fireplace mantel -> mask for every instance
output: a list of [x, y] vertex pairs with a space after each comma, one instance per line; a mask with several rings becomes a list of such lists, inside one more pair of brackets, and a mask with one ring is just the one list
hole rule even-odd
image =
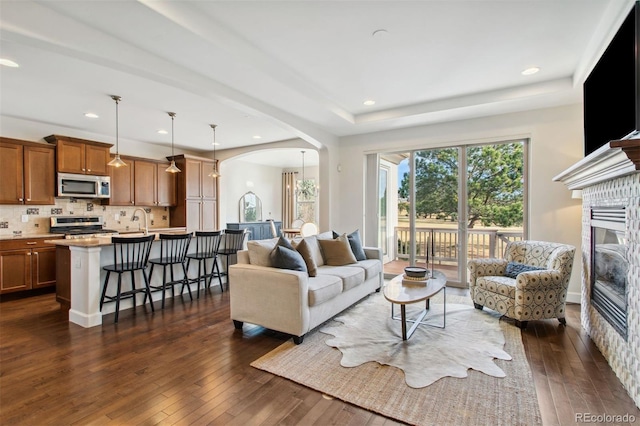
[[592, 185], [619, 177], [627, 175], [640, 171], [640, 139], [631, 139], [627, 140], [619, 140], [611, 141], [553, 178], [553, 181], [559, 181], [565, 184], [571, 190], [583, 189]]

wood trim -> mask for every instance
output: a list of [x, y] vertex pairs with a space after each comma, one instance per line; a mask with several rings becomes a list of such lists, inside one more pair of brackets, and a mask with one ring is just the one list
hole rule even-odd
[[53, 149], [55, 148], [50, 145], [45, 143], [39, 142], [16, 139], [4, 137], [0, 137], [0, 143], [20, 144], [20, 145], [37, 147], [42, 148], [46, 148]]
[[51, 144], [56, 145], [58, 141], [65, 141], [70, 142], [81, 143], [91, 145], [112, 148], [113, 144], [106, 143], [95, 141], [88, 140], [77, 138], [66, 136], [57, 135], [53, 134], [44, 138], [47, 142]]

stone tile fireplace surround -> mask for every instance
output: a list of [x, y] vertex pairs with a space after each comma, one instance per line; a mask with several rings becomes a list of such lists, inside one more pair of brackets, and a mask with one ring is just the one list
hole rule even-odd
[[[570, 190], [582, 190], [582, 255], [581, 323], [610, 365], [637, 406], [640, 407], [640, 139], [613, 141], [602, 147], [554, 178], [555, 181], [562, 181]], [[624, 207], [626, 214], [624, 230], [626, 241], [626, 258], [629, 263], [627, 274], [627, 336], [626, 340], [591, 304], [592, 260], [592, 207]]]

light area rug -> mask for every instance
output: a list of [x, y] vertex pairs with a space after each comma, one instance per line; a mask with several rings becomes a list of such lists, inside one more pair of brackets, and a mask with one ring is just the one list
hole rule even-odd
[[[531, 425], [542, 424], [531, 372], [526, 359], [519, 329], [512, 324], [499, 320], [499, 314], [487, 310], [481, 311], [474, 309], [466, 297], [447, 296], [446, 329], [420, 325], [409, 340], [402, 342], [400, 322], [390, 319], [390, 304], [377, 292], [306, 336], [303, 344], [297, 346], [290, 340], [252, 363], [254, 367], [288, 379], [347, 402], [409, 424], [423, 425]], [[431, 301], [431, 310], [426, 319], [436, 324], [442, 323], [442, 300], [440, 294]], [[485, 338], [493, 343], [484, 346], [469, 342]], [[421, 304], [416, 304], [408, 313], [409, 318]], [[331, 346], [343, 341], [340, 351]], [[369, 349], [375, 345], [382, 349], [375, 351]], [[378, 352], [372, 359], [370, 352]]]

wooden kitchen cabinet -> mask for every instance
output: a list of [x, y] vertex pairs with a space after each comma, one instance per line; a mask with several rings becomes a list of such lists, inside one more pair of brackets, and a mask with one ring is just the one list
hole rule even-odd
[[111, 195], [108, 201], [108, 205], [119, 206], [131, 206], [135, 204], [134, 191], [134, 160], [125, 156], [121, 156], [121, 159], [128, 165], [119, 167], [109, 167], [111, 190]]
[[133, 157], [120, 156], [127, 165], [119, 168], [110, 167], [112, 193], [108, 205], [153, 207], [158, 206], [176, 206], [176, 176], [165, 171], [169, 163]]
[[110, 174], [108, 163], [110, 160], [110, 156], [109, 152], [112, 145], [104, 143], [62, 136], [56, 135], [45, 137], [46, 141], [56, 145], [56, 171], [58, 172], [82, 174], [106, 176]]
[[49, 205], [55, 204], [55, 152], [53, 148], [47, 145], [33, 142], [4, 138], [0, 138], [0, 157], [3, 161], [0, 170], [0, 204], [16, 204]]
[[44, 243], [45, 240], [54, 239], [62, 237], [38, 238], [8, 240], [0, 241], [0, 294], [49, 287], [56, 284], [56, 250], [54, 246]]
[[182, 154], [172, 157], [168, 157], [168, 160], [174, 159], [177, 167], [181, 169], [181, 173], [177, 173], [177, 195], [176, 206], [170, 211], [170, 226], [181, 227], [186, 227], [188, 233], [197, 230], [213, 230], [218, 229], [217, 198], [217, 179], [207, 176], [213, 168], [214, 162], [210, 159]]

